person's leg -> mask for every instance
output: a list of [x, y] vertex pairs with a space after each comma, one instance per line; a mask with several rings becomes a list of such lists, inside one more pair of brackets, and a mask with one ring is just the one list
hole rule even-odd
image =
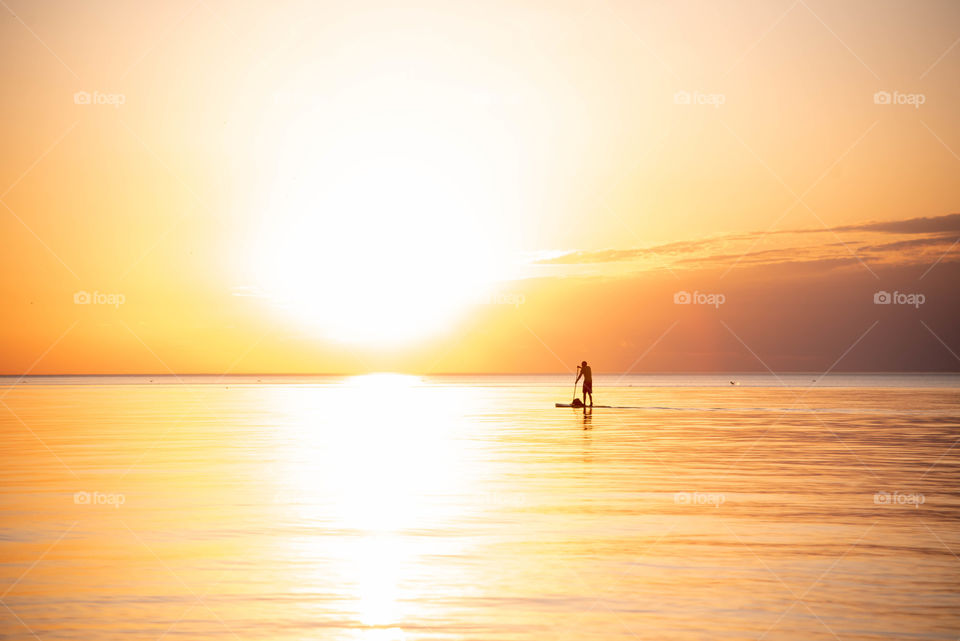
[[590, 405], [591, 407], [593, 406], [592, 389], [589, 393], [590, 397]]

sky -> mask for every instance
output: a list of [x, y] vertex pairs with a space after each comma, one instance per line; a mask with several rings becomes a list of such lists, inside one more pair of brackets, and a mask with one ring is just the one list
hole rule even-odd
[[0, 374], [198, 373], [567, 372], [585, 358], [599, 371], [959, 371], [960, 240], [960, 5], [950, 0], [909, 2], [790, 0], [715, 2], [228, 2], [215, 0], [145, 3], [1, 1], [0, 6], [0, 118], [3, 143], [0, 168]]

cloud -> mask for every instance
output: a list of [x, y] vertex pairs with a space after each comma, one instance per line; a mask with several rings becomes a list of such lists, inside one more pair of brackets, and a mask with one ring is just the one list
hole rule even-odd
[[908, 249], [944, 248], [957, 242], [958, 236], [952, 233], [936, 236], [901, 240], [876, 246], [867, 246], [865, 249], [872, 251], [897, 251]]
[[899, 221], [879, 222], [835, 228], [839, 231], [862, 230], [876, 231], [892, 233], [912, 234], [946, 232], [960, 232], [960, 212], [936, 217], [921, 217]]
[[[726, 235], [641, 248], [572, 251], [536, 261], [540, 265], [605, 265], [631, 266], [639, 270], [662, 268], [679, 269], [719, 267], [738, 265], [807, 264], [818, 262], [830, 267], [867, 261], [880, 264], [912, 265], [940, 258], [960, 237], [960, 213], [934, 217], [920, 217], [895, 221], [871, 222], [820, 229], [802, 229], [762, 231]], [[957, 260], [948, 256], [942, 260]]]

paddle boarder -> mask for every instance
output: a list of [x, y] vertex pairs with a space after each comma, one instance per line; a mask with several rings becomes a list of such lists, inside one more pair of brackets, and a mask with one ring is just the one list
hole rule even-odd
[[578, 368], [578, 373], [575, 384], [583, 377], [583, 384], [582, 388], [583, 398], [583, 405], [586, 406], [587, 396], [589, 393], [590, 399], [589, 406], [593, 407], [592, 390], [592, 370], [585, 360], [581, 364]]

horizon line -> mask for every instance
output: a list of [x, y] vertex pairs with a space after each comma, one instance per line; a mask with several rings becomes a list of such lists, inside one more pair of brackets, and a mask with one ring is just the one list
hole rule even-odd
[[[72, 373], [34, 374], [0, 373], [0, 378], [91, 377], [174, 377], [190, 376], [213, 377], [292, 377], [303, 376], [346, 377], [385, 374], [391, 374], [413, 376], [539, 376], [570, 375], [576, 372], [436, 372], [424, 373], [384, 370], [358, 373], [305, 372], [301, 373], [294, 372], [228, 373], [205, 372], [168, 373]], [[826, 373], [809, 370], [783, 370], [775, 372], [767, 370], [684, 371], [628, 372], [599, 372], [595, 375], [612, 376], [712, 375], [811, 375], [819, 378], [838, 375], [939, 375], [960, 374], [960, 369], [955, 370], [888, 370], [858, 371], [834, 371]]]

